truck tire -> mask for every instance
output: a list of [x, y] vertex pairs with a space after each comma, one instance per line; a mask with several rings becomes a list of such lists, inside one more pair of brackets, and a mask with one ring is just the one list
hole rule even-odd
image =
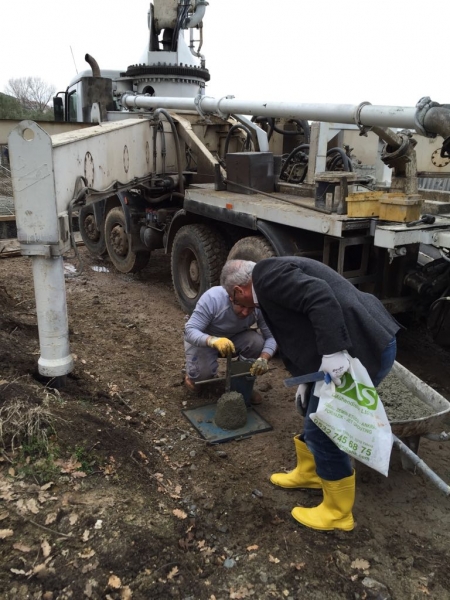
[[204, 224], [194, 224], [181, 227], [174, 238], [171, 259], [172, 278], [176, 297], [181, 307], [187, 314], [191, 314], [195, 307], [197, 302], [203, 293], [212, 286], [219, 285], [221, 271], [226, 259], [227, 249], [224, 239], [218, 231]]
[[93, 256], [104, 256], [107, 252], [103, 225], [100, 230], [98, 230], [95, 223], [94, 210], [92, 204], [81, 208], [79, 212], [79, 228], [82, 239], [86, 247]]
[[107, 215], [105, 221], [105, 241], [109, 257], [117, 270], [123, 273], [134, 273], [144, 269], [150, 258], [150, 251], [138, 251], [136, 252], [131, 249], [131, 235], [126, 232], [125, 216], [121, 207], [115, 207], [110, 210]]
[[257, 262], [263, 259], [273, 257], [277, 255], [271, 244], [262, 236], [250, 236], [241, 239], [233, 245], [228, 255], [227, 260], [232, 260], [239, 259]]

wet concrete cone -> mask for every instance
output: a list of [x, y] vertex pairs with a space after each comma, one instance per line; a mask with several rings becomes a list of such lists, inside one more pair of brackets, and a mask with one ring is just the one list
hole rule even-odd
[[215, 424], [222, 429], [227, 430], [234, 430], [245, 426], [247, 422], [247, 409], [243, 395], [234, 391], [230, 391], [231, 385], [231, 355], [227, 357], [225, 383], [225, 393], [219, 398], [214, 419]]

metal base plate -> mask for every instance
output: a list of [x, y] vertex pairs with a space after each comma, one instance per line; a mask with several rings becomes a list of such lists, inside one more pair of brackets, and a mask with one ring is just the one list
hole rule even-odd
[[273, 429], [271, 425], [264, 420], [253, 408], [248, 408], [247, 422], [245, 426], [234, 430], [225, 430], [216, 426], [214, 422], [214, 418], [217, 406], [217, 402], [192, 409], [187, 409], [182, 411], [183, 414], [200, 434], [205, 439], [213, 444], [222, 443], [234, 440], [244, 439], [258, 433], [269, 431]]

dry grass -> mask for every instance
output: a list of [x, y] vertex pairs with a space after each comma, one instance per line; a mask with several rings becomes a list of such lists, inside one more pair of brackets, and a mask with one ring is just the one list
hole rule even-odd
[[49, 443], [48, 436], [50, 432], [53, 432], [53, 425], [55, 418], [49, 410], [47, 403], [43, 403], [39, 405], [33, 404], [22, 399], [13, 399], [4, 403], [0, 410], [0, 445], [5, 450], [9, 449], [13, 451], [22, 444], [33, 445], [40, 448], [44, 451], [48, 451]]

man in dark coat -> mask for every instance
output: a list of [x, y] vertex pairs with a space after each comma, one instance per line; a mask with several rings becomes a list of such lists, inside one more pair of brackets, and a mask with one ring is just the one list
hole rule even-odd
[[[266, 322], [277, 343], [282, 361], [294, 377], [321, 370], [329, 374], [336, 385], [340, 385], [340, 378], [349, 368], [347, 353], [359, 359], [367, 370], [376, 387], [391, 369], [396, 353], [395, 335], [400, 327], [375, 296], [360, 291], [330, 267], [311, 259], [295, 257], [277, 257], [263, 260], [255, 265], [252, 275], [252, 285], [238, 286], [226, 281], [227, 268], [236, 271], [235, 261], [230, 261], [224, 267], [221, 283], [242, 306], [259, 306]], [[337, 529], [350, 530], [354, 527], [352, 512], [355, 494], [355, 475], [349, 456], [343, 452], [314, 424], [309, 415], [316, 412], [319, 399], [313, 394], [314, 386], [300, 385], [296, 395], [296, 402], [305, 408], [304, 433], [294, 438], [297, 457], [297, 467], [289, 473], [274, 473], [271, 478], [273, 484], [286, 488], [322, 488], [324, 496], [322, 504], [312, 509], [297, 507], [292, 510], [293, 517], [302, 524], [316, 529], [327, 530]]]

